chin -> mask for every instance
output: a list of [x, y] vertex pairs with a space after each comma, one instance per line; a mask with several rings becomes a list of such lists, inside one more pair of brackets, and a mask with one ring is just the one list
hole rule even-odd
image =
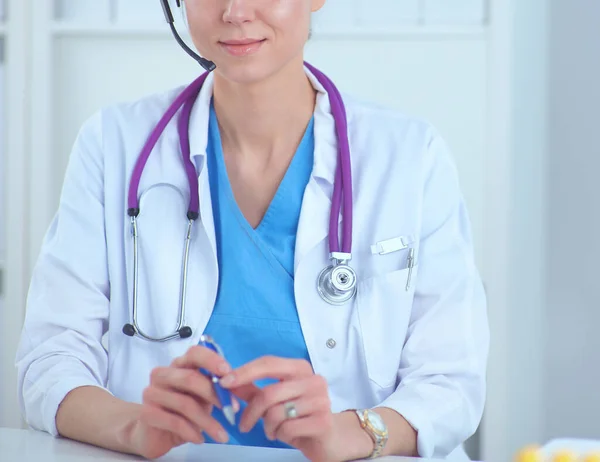
[[231, 82], [239, 84], [254, 84], [265, 80], [278, 71], [272, 65], [268, 66], [261, 64], [260, 60], [244, 59], [237, 59], [231, 60], [227, 59], [220, 62], [216, 62], [217, 67], [216, 72], [223, 78]]

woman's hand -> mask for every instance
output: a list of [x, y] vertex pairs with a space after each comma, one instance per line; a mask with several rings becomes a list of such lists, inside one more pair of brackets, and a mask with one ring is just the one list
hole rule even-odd
[[[222, 386], [229, 388], [241, 399], [248, 403], [240, 422], [240, 431], [249, 431], [255, 426], [259, 419], [263, 417], [266, 436], [271, 439], [277, 439], [298, 449], [310, 460], [321, 462], [339, 459], [341, 438], [336, 434], [326, 380], [322, 377], [314, 374], [311, 365], [307, 361], [270, 357], [262, 357], [239, 368], [221, 380]], [[260, 389], [252, 383], [265, 378], [280, 379], [278, 383]], [[293, 418], [286, 417], [286, 403], [295, 407], [297, 416]]]
[[[220, 406], [210, 379], [198, 371], [201, 367], [219, 376], [229, 373], [232, 369], [223, 358], [209, 349], [199, 346], [193, 346], [185, 355], [174, 360], [169, 367], [160, 367], [152, 370], [150, 385], [144, 390], [141, 411], [129, 437], [130, 443], [135, 453], [150, 459], [160, 457], [168, 452], [173, 448], [189, 442], [199, 444], [204, 442], [203, 431], [216, 441], [223, 442], [228, 441], [228, 434], [224, 429], [211, 415], [214, 406]], [[240, 406], [235, 401], [233, 409], [238, 410]]]

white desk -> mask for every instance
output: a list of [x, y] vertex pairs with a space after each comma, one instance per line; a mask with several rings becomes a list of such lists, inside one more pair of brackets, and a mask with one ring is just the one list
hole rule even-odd
[[563, 438], [559, 439], [555, 439], [550, 441], [543, 446], [542, 451], [543, 455], [548, 458], [560, 451], [567, 451], [575, 454], [580, 457], [589, 454], [600, 454], [600, 440], [599, 440], [568, 438]]
[[[125, 455], [64, 439], [56, 439], [47, 434], [30, 430], [23, 430], [0, 428], [0, 462], [83, 462], [140, 461], [142, 458]], [[231, 462], [241, 461], [248, 462], [304, 462], [308, 461], [300, 452], [291, 450], [241, 447], [213, 445], [186, 445], [174, 450], [159, 460], [163, 462]], [[414, 462], [415, 459], [396, 457], [378, 459], [382, 462]]]

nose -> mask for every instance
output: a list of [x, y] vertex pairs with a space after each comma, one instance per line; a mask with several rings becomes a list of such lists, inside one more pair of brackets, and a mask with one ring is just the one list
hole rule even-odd
[[223, 21], [235, 25], [240, 25], [244, 23], [253, 21], [255, 18], [255, 0], [229, 0], [223, 15]]

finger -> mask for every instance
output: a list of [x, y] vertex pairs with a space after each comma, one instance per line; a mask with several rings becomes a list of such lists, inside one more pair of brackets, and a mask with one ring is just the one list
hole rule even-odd
[[221, 377], [231, 372], [232, 368], [224, 358], [214, 351], [200, 345], [192, 347], [182, 356], [175, 359], [171, 365], [178, 368], [204, 369], [213, 374], [219, 377]]
[[326, 414], [331, 412], [331, 405], [328, 397], [320, 396], [304, 397], [288, 402], [293, 403], [297, 417], [292, 419], [287, 417], [286, 403], [278, 404], [270, 408], [264, 416], [264, 427], [266, 436], [270, 439], [274, 439], [281, 425], [290, 420], [301, 419], [315, 415]]
[[222, 378], [220, 382], [224, 388], [228, 388], [237, 387], [250, 384], [258, 380], [267, 378], [285, 380], [313, 375], [313, 369], [309, 362], [305, 360], [282, 358], [271, 356], [265, 356], [244, 365]]
[[261, 392], [260, 388], [253, 384], [245, 385], [235, 388], [231, 389], [232, 394], [236, 396], [243, 401], [247, 403], [251, 401], [257, 394]]
[[175, 435], [185, 442], [190, 442], [198, 444], [202, 444], [204, 441], [202, 434], [186, 419], [178, 415], [169, 412], [163, 409], [149, 405], [144, 405], [142, 409], [140, 419], [147, 426], [165, 431]]
[[228, 441], [228, 434], [224, 429], [210, 414], [209, 409], [205, 406], [201, 406], [194, 398], [189, 395], [159, 388], [149, 387], [144, 390], [143, 397], [144, 404], [149, 404], [185, 418], [200, 432], [204, 431], [216, 441], [224, 443]]
[[333, 420], [331, 412], [314, 414], [304, 418], [288, 419], [282, 423], [275, 432], [274, 437], [279, 440], [288, 444], [298, 438], [309, 438], [322, 437], [328, 434], [333, 429]]
[[215, 392], [212, 382], [204, 375], [194, 369], [188, 369], [173, 367], [164, 367], [160, 368], [155, 368], [151, 373], [150, 381], [151, 387], [176, 391], [190, 395], [204, 402], [220, 407], [221, 405]]
[[275, 405], [294, 399], [296, 399], [306, 394], [310, 390], [311, 380], [310, 379], [293, 380], [277, 383], [266, 387], [258, 392], [248, 404], [242, 416], [239, 427], [241, 431], [248, 431], [254, 427], [259, 419], [264, 416], [269, 409]]
[[232, 396], [232, 405], [234, 413], [236, 413], [237, 414], [239, 412], [240, 408], [239, 400], [234, 396]]

